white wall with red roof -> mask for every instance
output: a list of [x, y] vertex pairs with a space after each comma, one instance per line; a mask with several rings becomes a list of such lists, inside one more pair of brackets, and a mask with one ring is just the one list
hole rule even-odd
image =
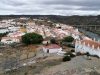
[[53, 44], [51, 44], [47, 46], [43, 46], [43, 51], [46, 53], [57, 53], [63, 50], [62, 49], [59, 45]]
[[97, 42], [93, 40], [77, 40], [75, 44], [75, 50], [76, 52], [87, 53], [87, 52], [92, 55], [96, 55], [100, 57], [100, 42]]

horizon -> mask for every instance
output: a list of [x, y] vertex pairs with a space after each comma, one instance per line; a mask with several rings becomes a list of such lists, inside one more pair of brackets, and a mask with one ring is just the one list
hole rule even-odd
[[34, 15], [30, 14], [5, 14], [1, 15], [0, 13], [0, 16], [100, 16], [100, 14], [96, 15], [61, 15], [49, 14], [45, 15], [44, 13], [44, 15], [38, 14], [32, 14]]

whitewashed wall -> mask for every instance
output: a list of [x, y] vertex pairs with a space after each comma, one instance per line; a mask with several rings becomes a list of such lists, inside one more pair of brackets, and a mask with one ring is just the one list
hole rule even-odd
[[62, 51], [62, 48], [51, 49], [45, 48], [43, 46], [43, 50], [46, 54], [49, 49], [49, 53], [59, 53], [57, 52]]
[[13, 42], [19, 43], [21, 41], [18, 39], [11, 39], [11, 41], [7, 41], [7, 39], [2, 39], [1, 42], [4, 43], [8, 44], [15, 43]]
[[89, 54], [94, 55], [96, 55], [100, 57], [100, 49], [99, 48], [95, 49], [95, 48], [88, 46], [90, 45], [85, 45], [78, 42], [76, 42], [75, 47], [75, 51], [78, 52], [84, 53], [89, 52]]

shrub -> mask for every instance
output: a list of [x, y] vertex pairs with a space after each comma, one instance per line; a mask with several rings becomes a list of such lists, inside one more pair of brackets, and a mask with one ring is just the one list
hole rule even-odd
[[90, 56], [98, 58], [100, 58], [99, 56], [95, 55], [90, 55]]
[[86, 55], [89, 56], [91, 55], [87, 52]]
[[79, 52], [77, 52], [77, 56], [80, 56], [82, 54]]
[[65, 55], [69, 56], [68, 55], [73, 58], [74, 57], [76, 56], [70, 52], [66, 53]]
[[75, 52], [76, 51], [72, 49], [71, 52]]
[[70, 56], [71, 57], [73, 57], [71, 58], [75, 57], [75, 55], [71, 53]]
[[63, 62], [70, 61], [71, 59], [72, 58], [68, 56], [64, 56], [63, 58]]

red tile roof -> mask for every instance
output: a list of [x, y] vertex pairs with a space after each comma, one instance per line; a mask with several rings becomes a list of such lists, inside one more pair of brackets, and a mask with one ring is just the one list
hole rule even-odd
[[100, 42], [97, 42], [93, 40], [82, 40], [81, 43], [87, 45], [87, 46], [90, 45], [88, 46], [93, 47], [93, 45], [95, 49], [99, 49], [98, 48], [100, 49]]

